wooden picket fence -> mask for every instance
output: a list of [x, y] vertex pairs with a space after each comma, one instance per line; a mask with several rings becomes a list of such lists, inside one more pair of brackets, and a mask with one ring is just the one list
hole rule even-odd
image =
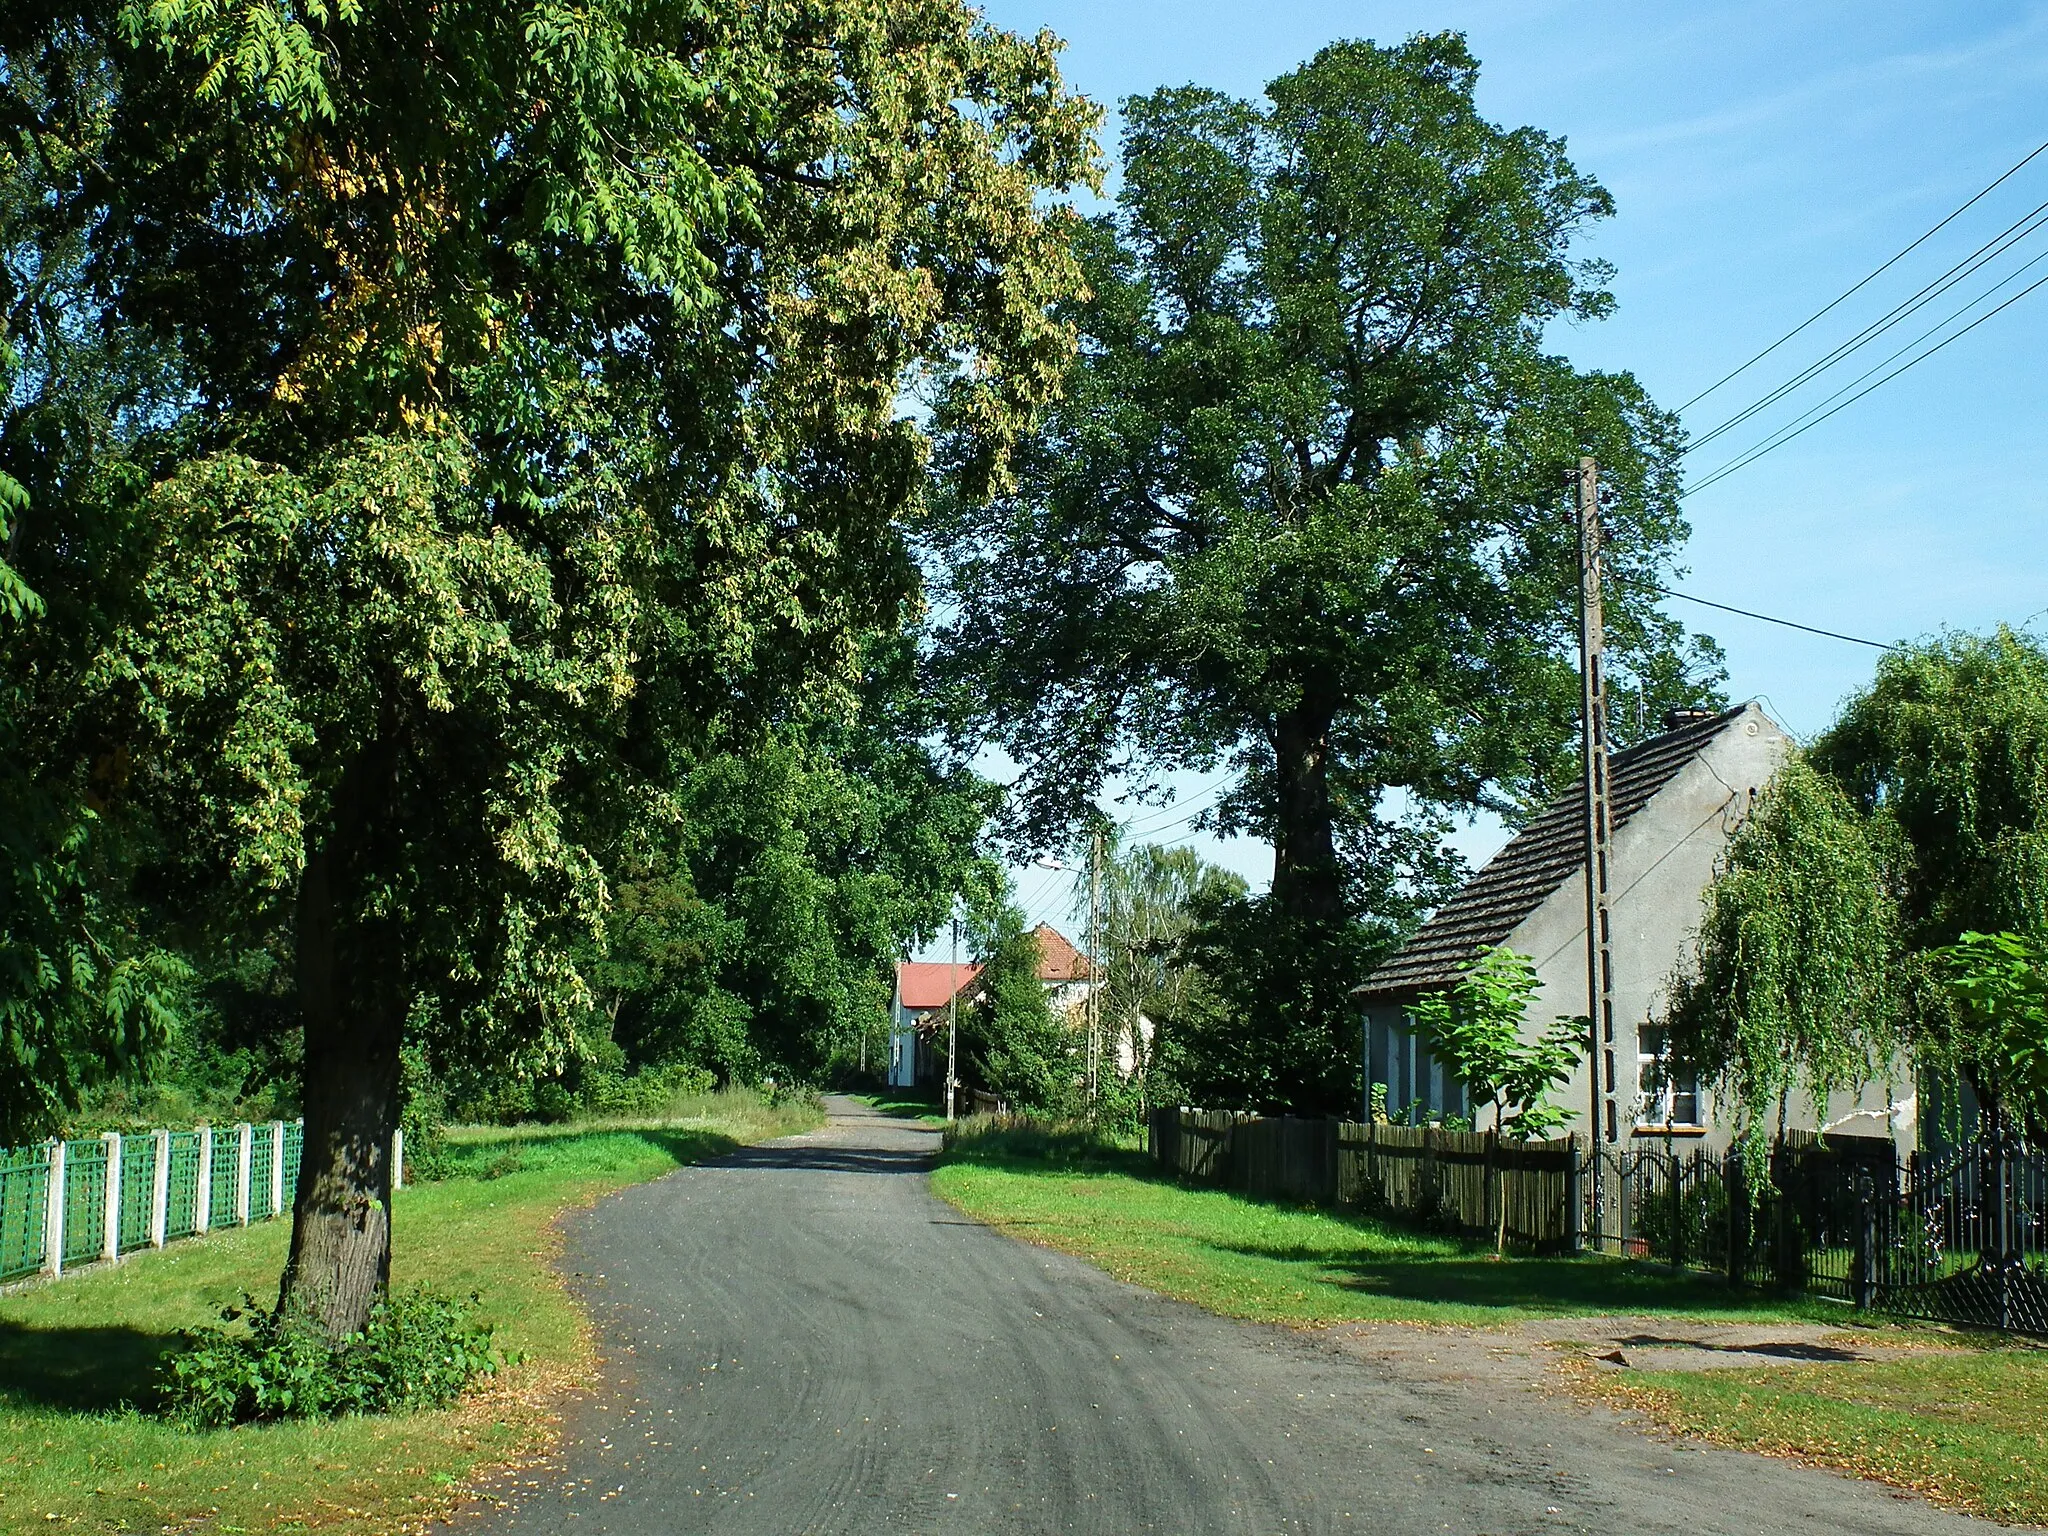
[[1147, 1147], [1156, 1161], [1184, 1177], [1259, 1197], [1390, 1212], [1472, 1235], [1492, 1236], [1505, 1206], [1507, 1238], [1518, 1247], [1551, 1251], [1575, 1247], [1580, 1229], [1579, 1153], [1573, 1138], [1518, 1143], [1482, 1133], [1309, 1118], [1270, 1117], [1183, 1108], [1162, 1108], [1151, 1116]]

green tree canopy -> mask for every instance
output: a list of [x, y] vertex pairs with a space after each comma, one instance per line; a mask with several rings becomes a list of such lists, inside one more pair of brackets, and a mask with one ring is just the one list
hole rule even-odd
[[1055, 1016], [1039, 973], [1041, 953], [1035, 932], [1025, 926], [1023, 914], [1009, 899], [978, 900], [968, 932], [982, 968], [971, 985], [972, 1002], [960, 1011], [961, 1082], [980, 1085], [1018, 1112], [1058, 1117], [1078, 1113], [1081, 1098], [1082, 1042], [1069, 1020]]
[[1870, 826], [1839, 787], [1802, 755], [1794, 755], [1775, 774], [1730, 840], [1706, 904], [1693, 955], [1672, 980], [1669, 1014], [1675, 1050], [1713, 1083], [1750, 1153], [1760, 1153], [1795, 1098], [1824, 1107], [1829, 1094], [1882, 1075], [1900, 1042], [1899, 924], [1889, 868]]
[[1665, 568], [1686, 532], [1677, 504], [1678, 427], [1628, 375], [1580, 372], [1544, 348], [1546, 328], [1607, 313], [1606, 267], [1572, 254], [1575, 239], [1612, 209], [1608, 195], [1544, 132], [1488, 123], [1472, 100], [1479, 70], [1461, 37], [1443, 33], [1388, 47], [1338, 42], [1249, 102], [1190, 85], [1127, 101], [1117, 207], [1081, 232], [1088, 293], [1063, 310], [1082, 338], [1068, 387], [990, 514], [968, 495], [933, 530], [956, 606], [938, 637], [967, 714], [1021, 766], [1013, 831], [1029, 847], [1067, 841], [1104, 778], [1230, 763], [1243, 777], [1212, 820], [1273, 842], [1273, 899], [1289, 921], [1330, 924], [1434, 858], [1443, 808], [1514, 807], [1552, 786], [1575, 732], [1576, 525], [1566, 502], [1566, 474], [1584, 452], [1602, 462], [1615, 589], [1609, 610], [1617, 723], [1711, 691], [1716, 657], [1658, 614], [1643, 582]]
[[[447, 1051], [538, 1063], [558, 1054], [592, 997], [576, 958], [603, 931], [608, 863], [636, 829], [682, 815], [674, 789], [688, 768], [760, 736], [788, 712], [849, 703], [863, 635], [896, 625], [914, 578], [896, 526], [918, 497], [925, 444], [902, 393], [950, 378], [958, 460], [998, 484], [1009, 446], [1059, 381], [1070, 334], [1047, 310], [1076, 286], [1063, 214], [1039, 199], [1088, 174], [1090, 109], [1060, 88], [1051, 41], [1001, 33], [950, 0], [739, 11], [688, 5], [235, 5], [104, 0], [79, 10], [10, 8], [5, 75], [11, 130], [32, 140], [75, 128], [77, 168], [48, 188], [82, 245], [94, 322], [147, 336], [178, 386], [101, 448], [89, 474], [20, 518], [29, 542], [62, 525], [67, 500], [134, 532], [134, 593], [84, 679], [104, 743], [133, 766], [122, 792], [164, 836], [162, 873], [242, 929], [290, 934], [304, 1034], [306, 1142], [285, 1291], [338, 1331], [359, 1326], [388, 1271], [387, 1160], [405, 1034], [426, 1027]], [[81, 62], [65, 79], [97, 106], [69, 118], [13, 85], [61, 46]]]
[[1750, 1136], [1761, 1141], [1788, 1095], [1814, 1097], [1884, 1075], [1905, 1047], [1922, 1075], [1968, 1081], [1985, 1104], [2034, 1072], [2024, 1039], [2028, 958], [2048, 936], [2048, 649], [2005, 627], [1988, 636], [1952, 635], [1895, 648], [1806, 756], [1787, 763], [1734, 836], [1708, 903], [1694, 964], [1674, 979], [1675, 1042], [1713, 1076], [1744, 1114]]

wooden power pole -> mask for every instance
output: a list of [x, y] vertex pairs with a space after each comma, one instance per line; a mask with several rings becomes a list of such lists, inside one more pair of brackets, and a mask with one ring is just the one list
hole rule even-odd
[[949, 963], [949, 1020], [945, 1102], [945, 1117], [950, 1124], [955, 1118], [957, 1083], [957, 1067], [958, 959], [959, 921], [956, 915], [951, 922], [951, 955]]
[[1091, 829], [1090, 862], [1090, 905], [1087, 1008], [1086, 1079], [1088, 1110], [1091, 1118], [1096, 1111], [1101, 1055], [1100, 1002], [1101, 984], [1099, 969], [1101, 962], [1101, 866], [1102, 844], [1100, 824]]
[[1616, 1143], [1621, 1132], [1616, 1092], [1609, 886], [1611, 823], [1607, 710], [1604, 680], [1601, 533], [1597, 463], [1590, 456], [1580, 460], [1577, 481], [1580, 570], [1580, 638], [1582, 689], [1582, 765], [1586, 886], [1587, 1005], [1592, 1159], [1590, 1188], [1596, 1244], [1602, 1210], [1600, 1142]]

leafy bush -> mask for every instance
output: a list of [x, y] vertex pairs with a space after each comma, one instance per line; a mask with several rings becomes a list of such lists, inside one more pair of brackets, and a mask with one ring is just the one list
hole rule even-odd
[[186, 1345], [166, 1360], [160, 1383], [165, 1418], [199, 1429], [270, 1420], [331, 1418], [352, 1414], [395, 1413], [442, 1407], [455, 1400], [478, 1376], [493, 1374], [504, 1361], [492, 1344], [492, 1327], [471, 1320], [479, 1298], [460, 1301], [417, 1288], [379, 1301], [364, 1332], [335, 1342], [310, 1317], [293, 1309], [265, 1310], [245, 1294], [242, 1306], [222, 1312], [224, 1326], [189, 1331]]

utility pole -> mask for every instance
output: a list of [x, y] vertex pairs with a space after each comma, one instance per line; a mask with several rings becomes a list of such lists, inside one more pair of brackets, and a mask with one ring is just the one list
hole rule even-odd
[[1603, 1193], [1600, 1142], [1615, 1143], [1620, 1133], [1616, 1089], [1610, 919], [1608, 882], [1611, 827], [1602, 598], [1601, 529], [1597, 464], [1592, 457], [1581, 458], [1577, 476], [1580, 582], [1580, 626], [1584, 831], [1586, 874], [1586, 906], [1588, 1054], [1590, 1111], [1589, 1142], [1593, 1152], [1590, 1189], [1596, 1247], [1601, 1227]]
[[957, 1087], [957, 1067], [958, 961], [959, 921], [957, 915], [951, 921], [951, 955], [949, 963], [949, 1011], [948, 1048], [945, 1099], [945, 1116], [948, 1123], [954, 1122]]
[[1100, 1006], [1102, 953], [1100, 900], [1102, 839], [1099, 822], [1091, 829], [1090, 868], [1090, 907], [1087, 1009], [1088, 1026], [1086, 1075], [1088, 1112], [1092, 1118], [1096, 1111], [1101, 1055]]

